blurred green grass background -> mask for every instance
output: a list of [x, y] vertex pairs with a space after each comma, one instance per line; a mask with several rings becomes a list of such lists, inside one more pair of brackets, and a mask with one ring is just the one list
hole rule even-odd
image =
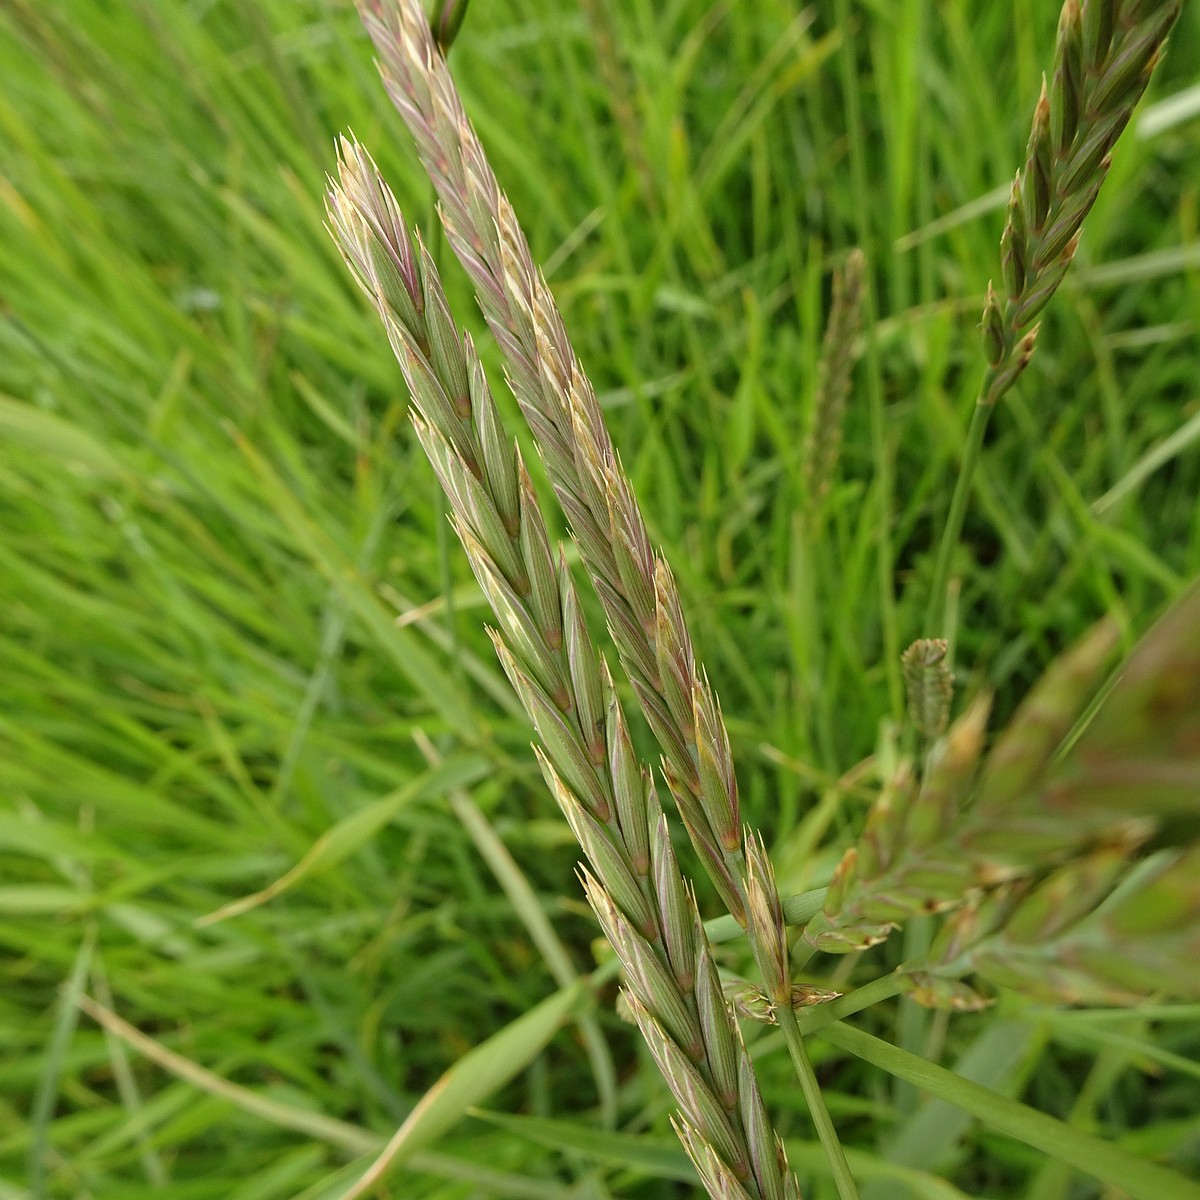
[[[430, 190], [378, 82], [352, 5], [342, 0], [7, 0], [0, 13], [0, 973], [0, 1198], [181, 1196], [255, 1200], [327, 1193], [349, 1150], [243, 1111], [126, 1051], [72, 1004], [84, 991], [193, 1062], [273, 1100], [388, 1135], [444, 1069], [555, 990], [528, 916], [486, 866], [479, 847], [500, 838], [582, 970], [594, 932], [572, 876], [576, 853], [533, 768], [526, 729], [482, 633], [483, 603], [448, 534], [435, 480], [408, 434], [403, 389], [387, 343], [323, 231], [322, 193], [337, 131], [352, 129], [373, 152], [414, 222], [432, 229]], [[1016, 170], [1058, 13], [1038, 0], [873, 2], [476, 0], [452, 60], [460, 86], [605, 403], [616, 441], [679, 580], [697, 641], [730, 720], [749, 818], [767, 831], [786, 891], [820, 886], [870, 795], [841, 776], [886, 742], [901, 711], [898, 651], [920, 632], [931, 546], [948, 502], [981, 363], [975, 327], [987, 278], [998, 273], [999, 208], [989, 198]], [[1131, 639], [1199, 570], [1200, 121], [1168, 102], [1200, 77], [1200, 13], [1190, 4], [1138, 125], [1122, 143], [1067, 286], [1047, 314], [1037, 360], [994, 423], [957, 568], [961, 690], [995, 688], [1000, 720], [1043, 666], [1103, 611], [1116, 614]], [[1196, 1167], [1200, 1026], [1189, 1010], [1098, 1019], [1006, 1010], [907, 1030], [877, 1012], [876, 1029], [1145, 1154]], [[462, 1125], [380, 1197], [654, 1197], [692, 1194], [665, 1125], [666, 1090], [605, 1003], [622, 1129], [646, 1139], [563, 1150], [564, 1126]], [[896, 1195], [1099, 1195], [986, 1128], [942, 1125], [913, 1092], [816, 1046], [831, 1108], [862, 1162], [922, 1168]], [[801, 459], [832, 264], [855, 243], [867, 249], [878, 295], [874, 346], [859, 370], [837, 482], [819, 512], [805, 510]], [[595, 1058], [564, 1032], [493, 1103], [499, 1110], [596, 1127]], [[196, 920], [277, 880], [338, 826], [294, 887], [219, 924]], [[769, 1099], [797, 1138], [809, 1137], [800, 1101], [766, 1069]], [[465, 280], [455, 268], [446, 281], [457, 315], [482, 334]], [[467, 788], [486, 820], [481, 828], [447, 799]]]

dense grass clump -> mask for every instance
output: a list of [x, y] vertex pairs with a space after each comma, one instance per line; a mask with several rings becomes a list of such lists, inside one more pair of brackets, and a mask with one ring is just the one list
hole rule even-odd
[[[0, 1196], [265, 1198], [340, 1196], [407, 1119], [400, 1166], [373, 1194], [412, 1197], [655, 1197], [692, 1194], [696, 1179], [668, 1129], [671, 1096], [604, 989], [591, 1005], [579, 975], [616, 976], [572, 875], [578, 852], [527, 751], [531, 731], [483, 632], [484, 596], [452, 542], [442, 492], [407, 424], [408, 395], [385, 339], [322, 226], [336, 133], [352, 128], [423, 231], [455, 317], [466, 321], [510, 429], [518, 416], [467, 280], [438, 238], [428, 185], [379, 81], [356, 13], [333, 3], [14, 3], [0, 15], [0, 642]], [[1056, 12], [1038, 3], [746, 4], [510, 0], [473, 6], [452, 53], [455, 80], [558, 303], [724, 709], [746, 819], [763, 832], [785, 897], [824, 886], [911, 733], [905, 732], [904, 646], [925, 633], [929, 585], [980, 379], [979, 315], [998, 264], [1010, 180], [1025, 156], [1041, 67], [1054, 59]], [[1127, 647], [1200, 570], [1195, 190], [1200, 14], [1188, 4], [1149, 97], [1121, 142], [1069, 274], [1042, 320], [1037, 355], [993, 415], [949, 576], [957, 693], [991, 690], [998, 729], [1043, 669], [1105, 613]], [[809, 1047], [829, 1110], [867, 1196], [1098, 1196], [1100, 1185], [1073, 1170], [1087, 1150], [1030, 1108], [1113, 1145], [1095, 1173], [1115, 1183], [1141, 1158], [1150, 1195], [1196, 1196], [1197, 1011], [1183, 1004], [1066, 1010], [1004, 993], [993, 1010], [936, 1015], [892, 999]], [[863, 356], [844, 402], [845, 428], [813, 488], [813, 415], [826, 411], [820, 349], [834, 284], [853, 245], [866, 251]], [[835, 1195], [777, 1033], [753, 1043], [766, 1103], [807, 1196]], [[920, 922], [867, 957], [813, 960], [811, 982], [846, 991], [927, 948]], [[954, 1069], [990, 1092], [954, 1091], [879, 1057], [885, 1043]], [[535, 495], [551, 496], [536, 453], [520, 432]], [[653, 760], [649, 730], [632, 721], [631, 747]], [[582, 615], [602, 630], [601, 607], [581, 588]], [[703, 886], [701, 916], [718, 913], [719, 890]], [[754, 970], [736, 942], [723, 966]], [[682, 839], [684, 872], [704, 879]]]

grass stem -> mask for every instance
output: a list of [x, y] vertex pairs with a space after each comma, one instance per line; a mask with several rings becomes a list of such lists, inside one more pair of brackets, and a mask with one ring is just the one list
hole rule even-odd
[[984, 438], [994, 405], [985, 401], [986, 390], [976, 403], [968, 431], [965, 447], [950, 506], [939, 545], [924, 624], [928, 636], [945, 638], [952, 642], [952, 631], [946, 628], [947, 593], [952, 559], [960, 540], [965, 515], [971, 492], [973, 476], [979, 460]]
[[776, 1016], [785, 1040], [819, 1138], [829, 1160], [840, 1200], [858, 1200], [859, 1194], [839, 1138], [825, 1103], [808, 1055], [795, 1013], [790, 1007], [786, 1005], [777, 1010]]

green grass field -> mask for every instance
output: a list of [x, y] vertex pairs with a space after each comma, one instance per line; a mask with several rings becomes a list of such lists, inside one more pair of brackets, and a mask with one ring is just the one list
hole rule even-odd
[[[335, 134], [350, 128], [374, 154], [413, 221], [433, 231], [432, 191], [381, 86], [350, 0], [10, 0], [0, 8], [0, 1156], [0, 1198], [263, 1200], [338, 1197], [424, 1096], [431, 1107], [398, 1168], [371, 1195], [397, 1200], [679, 1198], [700, 1193], [667, 1121], [672, 1102], [635, 1032], [614, 1017], [610, 984], [591, 1005], [573, 980], [608, 961], [574, 874], [578, 850], [535, 768], [527, 725], [483, 631], [486, 605], [449, 530], [440, 490], [406, 422], [407, 397], [385, 336], [321, 224]], [[1022, 158], [1041, 69], [1050, 62], [1058, 7], [1033, 0], [723, 0], [476, 0], [451, 58], [458, 83], [604, 402], [613, 436], [680, 585], [693, 632], [731, 727], [747, 818], [765, 831], [784, 893], [822, 887], [874, 794], [867, 758], [894, 754], [904, 711], [899, 652], [920, 633], [931, 569], [982, 368], [977, 326], [987, 280], [999, 276], [1000, 198]], [[958, 696], [994, 689], [998, 725], [1049, 661], [1104, 612], [1116, 616], [1128, 645], [1200, 571], [1200, 116], [1200, 6], [1189, 0], [1162, 70], [1119, 149], [1070, 276], [1045, 317], [1037, 358], [993, 420], [956, 568]], [[1127, 1151], [1200, 1180], [1200, 1006], [1058, 1011], [1006, 996], [984, 1014], [934, 1015], [891, 1000], [854, 1024]], [[828, 1102], [869, 1200], [968, 1197], [1074, 1200], [1119, 1194], [829, 1041], [810, 1045]], [[868, 251], [875, 307], [833, 487], [817, 511], [804, 506], [803, 455], [833, 264], [854, 244]], [[756, 1041], [767, 1098], [814, 1200], [835, 1194], [777, 1034]], [[464, 276], [441, 250], [447, 289], [499, 384], [501, 370]], [[853, 958], [813, 960], [814, 979], [854, 985]], [[874, 955], [890, 964], [921, 949], [917, 927]], [[442, 1073], [486, 1043], [434, 1096]]]

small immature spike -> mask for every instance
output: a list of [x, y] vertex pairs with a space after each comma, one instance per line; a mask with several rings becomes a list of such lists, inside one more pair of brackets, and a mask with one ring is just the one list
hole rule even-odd
[[739, 1017], [764, 1024], [772, 1024], [776, 1023], [773, 1003], [762, 988], [745, 980], [738, 979], [726, 981], [723, 985], [723, 992], [725, 999]]
[[948, 721], [953, 693], [953, 680], [951, 671], [947, 663], [948, 645], [944, 639], [920, 639], [909, 646], [901, 656], [907, 693], [909, 713], [918, 732], [922, 737], [932, 740], [943, 732]]
[[866, 258], [858, 248], [851, 251], [841, 269], [833, 274], [832, 302], [824, 337], [812, 412], [805, 443], [804, 478], [809, 505], [814, 513], [816, 504], [830, 489], [837, 461], [854, 368], [859, 354], [858, 342], [866, 284]]
[[1162, 0], [1144, 5], [1104, 0], [1065, 0], [1060, 17], [1051, 87], [1044, 81], [1034, 112], [1025, 165], [1018, 173], [1000, 245], [1006, 297], [1002, 312], [1005, 353], [997, 360], [995, 334], [984, 335], [990, 371], [982, 400], [992, 406], [1017, 379], [1033, 351], [1033, 341], [1014, 336], [1026, 331], [1059, 287], [1071, 260], [1080, 228], [1095, 201], [1106, 174], [1109, 154], [1128, 121], [1180, 11], [1181, 0]]

